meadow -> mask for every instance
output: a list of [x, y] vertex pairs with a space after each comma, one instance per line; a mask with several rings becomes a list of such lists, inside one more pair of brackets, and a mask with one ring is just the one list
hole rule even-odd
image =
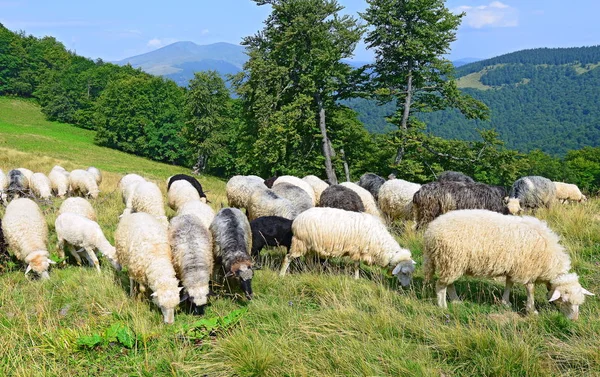
[[[413, 232], [410, 224], [395, 223], [392, 229], [400, 244], [410, 249], [418, 263], [412, 286], [403, 290], [386, 270], [362, 265], [361, 280], [353, 280], [351, 264], [332, 260], [326, 268], [308, 258], [296, 264], [284, 279], [276, 275], [285, 250], [267, 249], [261, 257], [262, 269], [255, 272], [253, 285], [255, 297], [251, 302], [226, 289], [217, 291], [203, 317], [192, 316], [182, 309], [176, 312], [175, 325], [163, 325], [160, 311], [148, 300], [130, 299], [127, 274], [115, 272], [103, 258], [101, 274], [88, 266], [58, 265], [51, 269], [49, 281], [36, 281], [24, 275], [24, 265], [3, 259], [0, 282], [0, 376], [18, 376], [387, 376], [600, 376], [600, 305], [598, 297], [590, 297], [581, 308], [579, 321], [568, 321], [546, 298], [546, 287], [536, 287], [537, 316], [525, 316], [525, 288], [515, 285], [511, 299], [512, 307], [501, 306], [502, 281], [462, 278], [456, 285], [463, 302], [449, 305], [448, 311], [435, 306], [433, 287], [424, 283], [421, 264], [422, 234]], [[94, 145], [94, 132], [46, 121], [36, 105], [27, 101], [0, 97], [0, 169], [23, 167], [46, 173], [57, 163], [69, 170], [95, 165], [104, 172], [100, 198], [92, 201], [100, 224], [111, 243], [123, 205], [115, 186], [124, 173], [137, 173], [155, 181], [165, 191], [165, 178], [176, 173], [187, 173], [188, 169], [159, 163]], [[584, 204], [569, 204], [538, 213], [561, 237], [583, 286], [598, 295], [600, 291], [600, 199], [593, 198]], [[214, 177], [199, 176], [215, 211], [225, 204], [225, 182]], [[54, 222], [61, 200], [41, 204], [50, 229], [49, 250], [57, 260]]]

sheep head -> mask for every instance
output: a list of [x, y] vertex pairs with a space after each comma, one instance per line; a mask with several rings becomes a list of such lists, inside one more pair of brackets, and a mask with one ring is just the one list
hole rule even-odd
[[161, 310], [163, 317], [164, 323], [171, 324], [174, 322], [174, 312], [176, 307], [180, 301], [180, 293], [181, 288], [177, 288], [173, 289], [168, 288], [166, 289], [160, 288], [151, 294], [152, 300]]
[[584, 303], [586, 295], [594, 296], [594, 294], [585, 289], [579, 284], [577, 275], [573, 273], [561, 275], [552, 281], [551, 282], [550, 295], [549, 302], [555, 303], [563, 314], [569, 319], [574, 320], [578, 320], [579, 310], [579, 306]]
[[241, 261], [232, 265], [231, 269], [227, 276], [234, 276], [240, 279], [241, 287], [247, 299], [251, 300], [253, 296], [253, 292], [252, 290], [251, 283], [253, 276], [252, 263], [249, 261]]
[[400, 283], [403, 287], [407, 287], [410, 283], [412, 279], [412, 275], [415, 269], [416, 262], [411, 259], [401, 262], [396, 265], [392, 272], [393, 275], [397, 276]]
[[29, 254], [25, 259], [25, 261], [28, 265], [25, 274], [32, 270], [42, 279], [49, 279], [48, 269], [50, 264], [54, 264], [55, 262], [49, 259], [47, 250], [38, 250]]
[[505, 200], [506, 206], [510, 214], [516, 215], [523, 211], [520, 205], [520, 200], [517, 198], [505, 198]]

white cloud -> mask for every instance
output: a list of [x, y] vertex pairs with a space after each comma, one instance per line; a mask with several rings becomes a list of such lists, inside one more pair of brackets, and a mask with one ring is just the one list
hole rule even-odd
[[177, 41], [176, 39], [172, 38], [163, 38], [161, 39], [157, 38], [153, 38], [147, 42], [147, 46], [153, 48], [159, 48], [175, 42]]
[[202, 36], [206, 36], [205, 35], [209, 34], [209, 30], [208, 29], [204, 29], [200, 31], [200, 35]]
[[477, 29], [488, 27], [514, 27], [518, 26], [518, 13], [517, 9], [510, 6], [499, 1], [493, 1], [487, 5], [475, 6], [462, 5], [452, 10], [456, 13], [466, 12], [466, 15], [463, 19], [463, 23], [468, 26]]

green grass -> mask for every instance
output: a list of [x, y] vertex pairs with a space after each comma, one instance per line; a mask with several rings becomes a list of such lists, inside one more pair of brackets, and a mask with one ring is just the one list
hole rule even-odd
[[[222, 317], [240, 308], [248, 309], [237, 324], [201, 339], [185, 336], [186, 328], [198, 322], [198, 318], [178, 310], [174, 326], [163, 325], [160, 311], [147, 300], [129, 299], [126, 274], [117, 274], [103, 261], [100, 275], [91, 268], [70, 265], [52, 268], [50, 281], [34, 281], [24, 275], [24, 267], [19, 263], [0, 276], [0, 376], [19, 376], [361, 376], [600, 376], [600, 305], [596, 296], [586, 300], [577, 322], [566, 321], [554, 306], [545, 301], [545, 288], [539, 286], [536, 294], [539, 316], [524, 316], [525, 288], [518, 286], [514, 290], [511, 309], [499, 305], [503, 283], [492, 280], [463, 278], [456, 285], [463, 302], [441, 311], [434, 303], [432, 286], [424, 286], [421, 265], [422, 235], [401, 224], [393, 228], [400, 243], [410, 248], [419, 264], [411, 288], [399, 288], [396, 281], [380, 268], [363, 266], [361, 280], [351, 279], [352, 266], [333, 260], [325, 270], [310, 259], [292, 265], [292, 272], [284, 278], [277, 277], [284, 250], [270, 249], [263, 256], [263, 269], [256, 272], [254, 282], [255, 299], [249, 302], [224, 290], [211, 299], [205, 318]], [[45, 121], [33, 103], [0, 97], [0, 167], [4, 170], [21, 166], [46, 173], [57, 162], [69, 169], [96, 165], [105, 171], [100, 197], [92, 203], [110, 242], [124, 204], [114, 190], [122, 172], [137, 172], [154, 179], [164, 189], [165, 177], [187, 169], [157, 163], [93, 145], [93, 132]], [[586, 289], [600, 294], [600, 200], [593, 199], [582, 205], [566, 205], [538, 213], [560, 234]], [[77, 347], [77, 340], [97, 334], [103, 337], [108, 329], [120, 324], [134, 333], [137, 342], [130, 349], [115, 340], [90, 349]], [[209, 198], [216, 210], [224, 200], [224, 182], [205, 175], [200, 182], [210, 187]], [[56, 257], [54, 226], [59, 201], [43, 206], [50, 230], [49, 250]]]

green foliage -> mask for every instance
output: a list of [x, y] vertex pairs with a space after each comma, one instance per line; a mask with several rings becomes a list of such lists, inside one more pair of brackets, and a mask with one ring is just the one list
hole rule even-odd
[[113, 324], [104, 331], [102, 335], [96, 334], [89, 336], [82, 336], [77, 339], [76, 344], [79, 348], [86, 349], [94, 349], [101, 346], [105, 347], [111, 343], [117, 343], [125, 347], [130, 349], [134, 347], [136, 341], [136, 337], [132, 330], [124, 324], [118, 322]]
[[190, 340], [203, 340], [211, 336], [216, 336], [230, 329], [237, 324], [240, 320], [247, 312], [247, 308], [242, 308], [232, 311], [226, 315], [221, 317], [217, 316], [218, 317], [203, 318], [200, 320], [190, 324], [184, 324], [181, 328], [180, 335]]

